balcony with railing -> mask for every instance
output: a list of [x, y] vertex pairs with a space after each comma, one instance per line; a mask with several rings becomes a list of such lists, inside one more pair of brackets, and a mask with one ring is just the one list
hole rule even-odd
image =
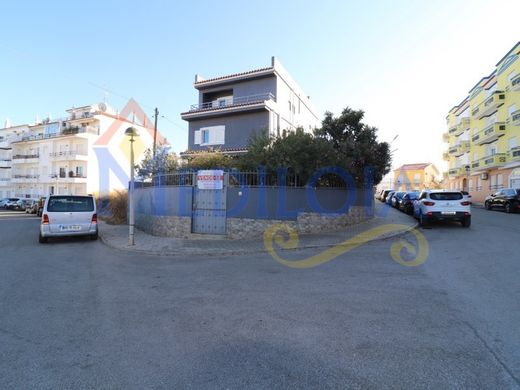
[[460, 141], [459, 143], [449, 148], [448, 153], [451, 155], [458, 157], [470, 151], [470, 141]]
[[473, 118], [481, 119], [486, 116], [491, 115], [495, 111], [502, 105], [504, 104], [505, 100], [505, 91], [495, 91], [485, 100], [473, 109], [471, 113]]
[[495, 122], [472, 136], [472, 142], [478, 145], [488, 144], [495, 141], [506, 133], [506, 124], [503, 122]]
[[442, 134], [442, 138], [443, 142], [448, 143], [450, 139], [450, 134], [447, 132]]
[[224, 99], [218, 99], [214, 101], [191, 105], [189, 111], [181, 114], [182, 117], [189, 116], [199, 113], [212, 112], [217, 112], [223, 110], [227, 110], [235, 108], [240, 109], [246, 108], [249, 106], [255, 106], [263, 104], [270, 100], [275, 101], [275, 96], [271, 93], [259, 94], [236, 97], [228, 97]]
[[39, 161], [39, 154], [33, 154], [16, 154], [12, 156], [12, 163], [15, 164], [29, 164], [38, 163]]
[[453, 167], [455, 168], [450, 168], [448, 171], [448, 176], [453, 177], [464, 175], [466, 172], [464, 167]]
[[479, 159], [472, 162], [471, 167], [472, 171], [476, 171], [484, 169], [489, 169], [499, 167], [505, 165], [507, 161], [507, 153], [496, 153], [496, 154], [484, 157]]
[[448, 131], [449, 135], [457, 135], [456, 132], [457, 134], [457, 129], [458, 129], [457, 125], [453, 125], [449, 127]]
[[512, 124], [514, 126], [520, 126], [520, 110], [517, 110], [510, 114], [510, 115], [508, 119], [508, 123]]
[[88, 156], [86, 154], [75, 151], [62, 151], [58, 152], [53, 152], [49, 154], [50, 159], [56, 161], [73, 161], [77, 160], [84, 161], [88, 160]]
[[12, 177], [11, 182], [16, 183], [33, 183], [37, 182], [40, 176], [41, 175], [35, 174], [14, 174]]
[[470, 128], [470, 118], [464, 117], [463, 119], [462, 117], [457, 127], [457, 131], [455, 135], [459, 135]]
[[510, 86], [510, 90], [513, 91], [520, 91], [520, 74], [511, 79]]
[[72, 171], [71, 170], [68, 174], [62, 173], [49, 175], [50, 179], [51, 182], [68, 183], [86, 183], [87, 181], [87, 176], [84, 174], [76, 173]]
[[54, 133], [43, 134], [25, 133], [12, 138], [10, 142], [15, 143], [26, 142], [43, 140], [78, 135], [88, 134], [99, 135], [99, 128], [95, 126], [70, 126], [63, 128], [58, 132]]
[[508, 161], [511, 162], [520, 162], [520, 146], [516, 146], [518, 147], [511, 148], [508, 152]]
[[0, 149], [6, 150], [10, 150], [11, 148], [10, 143], [7, 139], [3, 138], [0, 138]]
[[0, 159], [0, 168], [10, 168], [12, 163], [12, 160], [10, 159]]

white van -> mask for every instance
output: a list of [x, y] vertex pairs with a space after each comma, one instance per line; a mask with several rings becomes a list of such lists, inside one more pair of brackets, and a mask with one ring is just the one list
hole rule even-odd
[[46, 199], [42, 214], [39, 238], [39, 243], [46, 243], [49, 237], [80, 236], [90, 236], [91, 240], [96, 240], [98, 236], [97, 216], [96, 203], [94, 197], [90, 195], [86, 196], [66, 195], [51, 195]]

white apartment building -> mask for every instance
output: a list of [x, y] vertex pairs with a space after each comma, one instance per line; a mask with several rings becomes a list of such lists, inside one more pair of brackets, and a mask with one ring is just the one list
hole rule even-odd
[[[140, 135], [133, 144], [137, 165], [142, 158], [145, 150], [153, 146], [153, 128], [152, 123], [135, 101], [131, 100], [120, 113], [103, 103], [68, 109], [66, 117], [57, 119], [48, 118], [31, 125], [11, 126], [8, 122], [0, 132], [0, 198], [9, 197], [35, 198], [52, 194], [104, 194], [116, 189], [128, 188], [130, 170], [129, 153], [130, 143], [124, 132], [130, 126], [137, 128]], [[157, 135], [158, 145], [167, 141], [161, 136]]]

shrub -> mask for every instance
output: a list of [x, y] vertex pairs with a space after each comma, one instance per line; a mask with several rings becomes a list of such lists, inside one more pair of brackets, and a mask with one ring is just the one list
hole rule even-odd
[[112, 224], [126, 224], [127, 222], [128, 198], [128, 194], [127, 190], [115, 190], [109, 194], [108, 201], [108, 205], [109, 215], [106, 220], [107, 223]]

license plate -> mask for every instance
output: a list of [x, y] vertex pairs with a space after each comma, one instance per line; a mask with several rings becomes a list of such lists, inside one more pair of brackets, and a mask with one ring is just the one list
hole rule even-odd
[[453, 211], [444, 211], [442, 212], [441, 213], [441, 214], [446, 215], [454, 215], [457, 213]]
[[77, 231], [81, 230], [81, 227], [76, 225], [60, 225], [60, 231]]

